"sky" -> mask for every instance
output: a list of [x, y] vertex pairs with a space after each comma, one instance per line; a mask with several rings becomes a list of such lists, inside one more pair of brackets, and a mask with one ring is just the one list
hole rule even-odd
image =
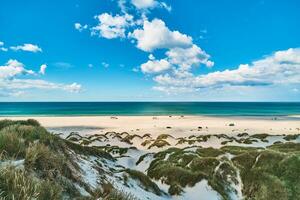
[[300, 0], [246, 0], [240, 1], [230, 0], [65, 0], [1, 0], [0, 5], [0, 101], [174, 101], [300, 101]]

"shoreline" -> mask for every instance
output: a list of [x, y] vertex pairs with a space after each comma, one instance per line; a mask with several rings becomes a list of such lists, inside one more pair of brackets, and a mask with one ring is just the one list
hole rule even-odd
[[300, 134], [300, 118], [296, 117], [251, 117], [245, 116], [241, 117], [235, 116], [231, 117], [217, 116], [219, 117], [192, 115], [173, 115], [167, 116], [162, 116], [29, 116], [7, 117], [0, 116], [0, 120], [5, 119], [17, 120], [30, 119], [28, 118], [35, 119], [48, 129], [52, 129], [59, 128], [60, 130], [71, 131], [74, 129], [82, 129], [83, 134], [90, 134], [90, 132], [100, 131], [107, 132], [111, 131], [120, 132], [128, 132], [141, 135], [141, 134], [150, 133], [154, 135], [158, 135], [163, 133], [178, 136], [195, 134], [195, 132], [198, 134], [226, 134], [233, 135], [244, 132], [251, 134], [267, 133], [271, 135], [282, 134]]

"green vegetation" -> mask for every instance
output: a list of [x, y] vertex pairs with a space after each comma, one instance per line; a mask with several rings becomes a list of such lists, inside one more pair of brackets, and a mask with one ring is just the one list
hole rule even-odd
[[174, 137], [168, 134], [162, 134], [158, 136], [157, 139], [157, 140], [161, 140], [166, 139], [170, 137], [171, 138], [172, 138]]
[[[236, 173], [229, 160], [225, 158], [216, 158], [225, 153], [221, 150], [210, 148], [198, 148], [195, 152], [182, 149], [175, 148], [171, 148], [164, 151], [158, 153], [154, 155], [154, 159], [151, 163], [146, 174], [150, 177], [156, 180], [160, 180], [166, 184], [170, 185], [169, 194], [174, 195], [178, 195], [183, 192], [184, 188], [188, 186], [192, 187], [197, 183], [204, 179], [208, 180], [208, 181], [212, 188], [219, 192], [224, 199], [229, 199], [229, 194], [225, 193], [229, 190], [230, 182], [227, 182], [228, 178], [236, 176]], [[230, 163], [227, 165], [221, 163]], [[221, 166], [218, 168], [216, 167]]]
[[289, 143], [291, 144], [279, 144], [270, 146], [267, 150], [261, 151], [256, 151], [243, 153], [234, 158], [233, 161], [241, 170], [241, 176], [244, 185], [243, 190], [243, 194], [250, 199], [299, 199], [300, 195], [299, 188], [300, 188], [300, 184], [297, 177], [300, 177], [300, 156], [299, 152], [300, 144]]
[[296, 134], [292, 135], [288, 135], [283, 138], [284, 139], [288, 141], [295, 140], [300, 136], [300, 134]]
[[[40, 200], [79, 199], [85, 199], [90, 197], [82, 196], [79, 192], [77, 186], [84, 188], [89, 194], [94, 195], [93, 191], [80, 177], [81, 170], [76, 162], [75, 156], [91, 156], [114, 161], [114, 159], [111, 155], [100, 148], [80, 145], [51, 134], [47, 130], [40, 126], [38, 122], [34, 120], [19, 121], [3, 120], [0, 123], [0, 199], [7, 200], [28, 200], [35, 199]], [[135, 199], [130, 195], [114, 189], [109, 195], [99, 197], [106, 199], [113, 199], [128, 200]], [[76, 134], [72, 134], [69, 138], [73, 137], [73, 141], [75, 141]], [[91, 199], [94, 199], [92, 195]]]
[[25, 153], [25, 149], [26, 149], [24, 141], [19, 137], [15, 134], [12, 134], [6, 131], [0, 131], [0, 151], [7, 156], [19, 158], [20, 157], [24, 157]]
[[269, 135], [270, 134], [262, 133], [260, 134], [255, 134], [250, 136], [250, 137], [260, 139], [262, 140], [267, 138]]
[[126, 169], [125, 171], [130, 175], [130, 177], [134, 179], [139, 181], [142, 185], [146, 191], [151, 191], [158, 195], [161, 195], [162, 193], [158, 186], [152, 181], [151, 180], [148, 176], [143, 173], [139, 171], [130, 169]]
[[249, 134], [245, 132], [244, 133], [240, 133], [236, 136], [241, 137], [245, 137], [249, 136]]
[[115, 189], [111, 183], [107, 182], [102, 184], [102, 188], [97, 188], [96, 190], [92, 191], [92, 196], [88, 197], [84, 197], [76, 198], [76, 200], [93, 200], [97, 199], [106, 200], [140, 200], [129, 193]]
[[[240, 184], [238, 176], [239, 174], [243, 185], [242, 192], [245, 199], [284, 199], [291, 200], [300, 198], [300, 183], [298, 179], [300, 176], [300, 143], [280, 143], [269, 146], [267, 149], [253, 147], [225, 146], [220, 149], [208, 148], [198, 148], [195, 152], [185, 151], [184, 149], [172, 148], [166, 150], [155, 154], [154, 159], [151, 163], [148, 169], [148, 176], [156, 180], [160, 180], [166, 184], [170, 185], [169, 194], [173, 195], [177, 195], [181, 194], [186, 186], [192, 186], [203, 179], [207, 180], [209, 185], [222, 196], [223, 199], [231, 199], [230, 194], [238, 192], [231, 186]], [[224, 155], [232, 155], [231, 160]]]
[[54, 182], [50, 181], [40, 181], [36, 180], [28, 173], [24, 170], [20, 169], [17, 169], [13, 167], [6, 167], [0, 169], [0, 195], [1, 199], [8, 199], [6, 200], [14, 199], [18, 200], [29, 199], [45, 200], [49, 199], [53, 200], [57, 200], [62, 198], [61, 187]]
[[219, 149], [215, 149], [210, 147], [211, 148], [198, 148], [196, 152], [201, 156], [204, 157], [216, 157], [225, 153], [223, 151]]
[[183, 191], [182, 187], [178, 184], [176, 183], [172, 184], [171, 184], [168, 191], [170, 195], [180, 195]]
[[147, 148], [150, 149], [154, 147], [161, 148], [166, 146], [170, 146], [170, 144], [166, 141], [162, 139], [157, 139]]
[[[172, 147], [156, 153], [146, 153], [137, 160], [136, 165], [140, 163], [148, 156], [154, 157], [145, 173], [131, 169], [117, 168], [104, 168], [105, 163], [114, 163], [115, 159], [111, 154], [121, 156], [127, 155], [129, 150], [136, 147], [124, 148], [108, 145], [100, 147], [92, 146], [93, 141], [106, 139], [113, 137], [129, 144], [135, 137], [145, 138], [149, 150], [154, 147], [161, 148], [170, 146], [167, 139], [173, 136], [165, 134], [160, 135], [154, 140], [150, 135], [138, 136], [125, 133], [117, 133], [113, 132], [85, 137], [80, 136], [76, 133], [71, 133], [66, 140], [49, 133], [34, 120], [19, 121], [1, 120], [0, 125], [0, 199], [6, 200], [19, 200], [28, 199], [44, 200], [49, 199], [54, 200], [67, 199], [90, 200], [94, 199], [117, 200], [136, 200], [132, 195], [114, 188], [113, 184], [103, 181], [96, 190], [83, 180], [84, 171], [79, 160], [85, 158], [95, 158], [94, 168], [102, 175], [104, 171], [108, 171], [104, 176], [114, 176], [114, 173], [122, 173], [123, 178], [119, 177], [125, 185], [129, 178], [136, 181], [143, 189], [158, 195], [164, 194], [152, 180], [158, 180], [170, 186], [168, 191], [169, 195], [179, 195], [183, 193], [186, 187], [191, 187], [205, 179], [211, 187], [225, 200], [231, 199], [232, 195], [237, 193], [235, 186], [242, 185], [242, 193], [245, 200], [267, 200], [276, 199], [289, 200], [300, 199], [300, 144], [291, 142], [277, 142], [265, 148], [234, 146], [224, 146], [219, 149], [211, 148], [204, 148], [197, 146], [190, 146], [182, 149]], [[206, 142], [211, 137], [221, 138], [225, 139], [224, 143], [235, 141], [239, 143], [248, 144], [259, 141], [266, 141], [268, 134], [262, 134], [250, 135], [241, 132], [238, 139], [223, 134], [217, 135], [204, 135], [175, 138], [179, 144], [193, 144], [197, 142]], [[300, 135], [289, 135], [282, 138], [288, 141], [293, 141]], [[88, 192], [81, 194], [78, 187]]]

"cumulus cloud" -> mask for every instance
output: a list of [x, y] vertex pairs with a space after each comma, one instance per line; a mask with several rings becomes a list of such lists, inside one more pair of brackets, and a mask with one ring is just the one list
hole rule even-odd
[[83, 25], [82, 25], [79, 23], [75, 23], [74, 26], [74, 28], [80, 32], [88, 28], [88, 25], [87, 24]]
[[0, 41], [0, 51], [6, 51], [4, 52], [8, 51], [8, 49], [4, 47], [2, 46], [4, 46], [4, 42]]
[[162, 60], [150, 60], [147, 62], [141, 65], [141, 69], [143, 73], [160, 73], [167, 70], [171, 68], [171, 64], [166, 60], [164, 59], [160, 59]]
[[45, 74], [47, 66], [46, 64], [42, 64], [40, 67], [39, 73], [43, 75]]
[[92, 35], [98, 35], [105, 38], [109, 39], [118, 38], [123, 38], [127, 37], [125, 32], [127, 27], [133, 25], [133, 16], [128, 14], [121, 15], [117, 15], [113, 16], [113, 15], [106, 13], [104, 13], [97, 16], [96, 17], [99, 21], [98, 25], [92, 28]]
[[164, 2], [160, 2], [156, 0], [131, 0], [131, 2], [135, 7], [137, 9], [141, 10], [145, 10], [152, 9], [158, 7], [164, 8], [169, 11], [171, 11], [171, 6], [168, 5]]
[[[33, 75], [37, 74], [33, 71], [25, 68], [24, 64], [16, 60], [10, 59], [6, 64], [0, 67], [0, 90], [1, 96], [13, 96], [17, 94], [20, 94], [24, 92], [24, 90], [33, 89], [52, 89], [63, 90], [71, 92], [79, 92], [82, 86], [77, 83], [67, 84], [55, 83], [39, 79], [36, 79]], [[46, 69], [42, 64], [41, 70]]]
[[25, 45], [13, 46], [9, 48], [15, 51], [19, 51], [21, 50], [23, 51], [34, 52], [34, 53], [38, 52], [42, 52], [42, 49], [36, 45], [32, 44], [23, 44]]
[[29, 74], [33, 74], [35, 73], [31, 70], [26, 70], [24, 67], [24, 65], [16, 60], [10, 59], [4, 66], [0, 66], [0, 80], [3, 79], [8, 79], [13, 78], [13, 77], [21, 74], [24, 75]]
[[242, 64], [235, 69], [231, 70], [218, 71], [202, 75], [196, 75], [189, 73], [180, 76], [178, 73], [169, 73], [157, 75], [153, 80], [158, 84], [155, 89], [169, 91], [169, 88], [189, 88], [193, 90], [204, 88], [217, 88], [227, 86], [235, 87], [236, 86], [250, 86], [248, 87], [258, 86], [281, 85], [296, 84], [300, 84], [300, 49], [287, 49], [289, 50], [275, 52], [275, 53], [260, 60], [255, 61], [250, 64]]
[[[158, 77], [154, 79], [157, 81], [168, 75], [170, 80], [174, 77], [182, 79], [187, 76], [191, 77], [190, 69], [203, 65], [210, 67], [214, 66], [214, 62], [210, 60], [210, 55], [208, 54], [197, 45], [193, 43], [192, 37], [176, 30], [170, 30], [163, 20], [155, 18], [151, 20], [148, 19], [147, 14], [147, 10], [157, 7], [163, 7], [169, 10], [172, 8], [162, 1], [152, 0], [119, 0], [118, 3], [123, 13], [122, 15], [113, 15], [106, 13], [101, 14], [95, 17], [99, 20], [98, 25], [92, 28], [92, 35], [98, 35], [107, 39], [118, 38], [125, 38], [131, 40], [131, 42], [135, 44], [138, 49], [150, 53], [146, 62], [140, 65], [140, 70], [133, 70], [142, 72], [145, 74], [153, 74]], [[136, 9], [141, 10], [141, 14], [137, 20], [131, 15], [127, 12], [133, 9], [127, 9], [128, 3], [134, 5]], [[156, 59], [152, 53], [156, 50], [161, 50], [165, 51], [165, 58]], [[106, 66], [103, 62], [102, 66]]]
[[197, 45], [193, 45], [192, 47], [184, 49], [185, 48], [173, 48], [166, 52], [166, 56], [167, 55], [170, 62], [170, 63], [175, 64], [182, 68], [182, 69], [187, 70], [191, 68], [193, 66], [197, 66], [201, 64], [203, 64], [207, 66], [207, 67], [211, 67], [215, 64], [213, 62], [209, 60], [210, 56], [199, 47]]
[[154, 19], [151, 21], [145, 20], [141, 29], [137, 29], [133, 31], [130, 35], [133, 39], [135, 39], [137, 43], [137, 47], [142, 50], [147, 52], [151, 52], [156, 49], [169, 49], [177, 47], [178, 48], [187, 48], [192, 46], [192, 39], [191, 37], [181, 33], [178, 31], [173, 31], [169, 30], [169, 29], [162, 20], [158, 19]]
[[157, 6], [158, 2], [154, 0], [131, 0], [131, 3], [138, 9], [142, 9], [155, 8], [153, 7]]

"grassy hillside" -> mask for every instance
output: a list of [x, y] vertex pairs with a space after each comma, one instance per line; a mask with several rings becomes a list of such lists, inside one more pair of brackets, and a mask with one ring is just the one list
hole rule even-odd
[[[0, 122], [0, 153], [1, 157], [0, 168], [0, 195], [1, 199], [12, 199], [16, 200], [33, 199], [43, 200], [74, 199], [93, 199], [101, 197], [105, 199], [135, 199], [131, 195], [123, 193], [114, 189], [112, 185], [108, 183], [103, 183], [102, 187], [97, 188], [93, 190], [80, 176], [82, 172], [77, 162], [75, 162], [77, 156], [81, 154], [93, 156], [110, 160], [114, 160], [109, 154], [96, 148], [84, 146], [72, 143], [57, 136], [49, 133], [35, 120], [19, 121], [13, 121], [5, 120]], [[84, 189], [87, 193], [83, 196], [80, 188]]]

